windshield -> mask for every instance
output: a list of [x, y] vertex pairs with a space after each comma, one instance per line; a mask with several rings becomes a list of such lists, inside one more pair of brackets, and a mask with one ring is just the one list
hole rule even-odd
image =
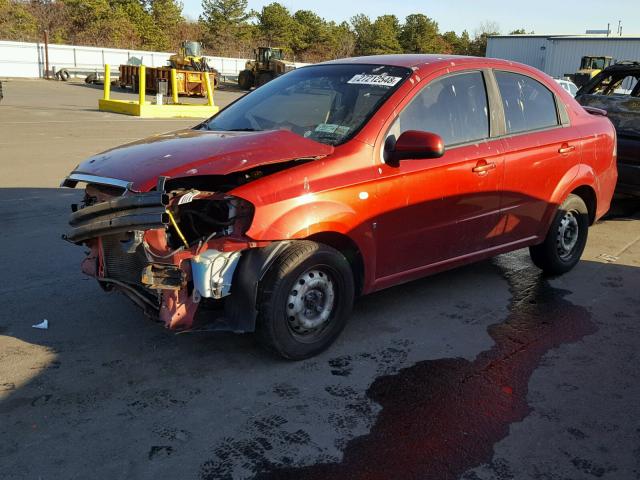
[[196, 56], [196, 57], [201, 55], [201, 46], [199, 42], [186, 42], [184, 43], [185, 55], [188, 56]]
[[229, 106], [203, 125], [207, 129], [217, 131], [253, 131], [285, 129], [304, 137], [332, 145], [343, 143], [355, 134], [411, 73], [410, 69], [402, 67], [351, 64], [347, 65], [320, 65], [307, 67], [292, 71], [262, 86]]
[[605, 66], [606, 58], [602, 57], [584, 57], [582, 63], [581, 69], [604, 69], [607, 65]]

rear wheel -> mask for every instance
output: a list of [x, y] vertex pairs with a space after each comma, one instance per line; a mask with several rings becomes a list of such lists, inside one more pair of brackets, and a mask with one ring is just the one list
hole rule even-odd
[[352, 307], [354, 296], [354, 281], [350, 265], [344, 256], [336, 250], [325, 245], [309, 241], [299, 241], [292, 244], [278, 257], [267, 273], [261, 285], [261, 293], [258, 306], [259, 314], [257, 329], [258, 337], [265, 346], [288, 359], [297, 360], [307, 358], [319, 353], [328, 347], [344, 328]]
[[571, 193], [559, 208], [543, 244], [530, 247], [530, 254], [534, 264], [543, 270], [546, 274], [559, 275], [568, 272], [578, 263], [586, 245], [589, 223], [589, 213], [584, 201], [578, 196]]

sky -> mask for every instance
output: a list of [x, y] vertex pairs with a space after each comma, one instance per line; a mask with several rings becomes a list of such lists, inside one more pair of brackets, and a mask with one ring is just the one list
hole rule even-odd
[[[437, 21], [441, 32], [453, 30], [459, 33], [466, 29], [471, 33], [484, 21], [493, 21], [498, 23], [502, 34], [520, 28], [540, 34], [584, 34], [586, 29], [606, 29], [609, 22], [613, 33], [617, 31], [618, 21], [622, 20], [623, 35], [640, 35], [640, 0], [582, 0], [578, 2], [571, 0], [514, 0], [510, 1], [488, 0], [423, 1], [415, 0], [313, 0], [282, 0], [278, 2], [284, 5], [292, 12], [301, 9], [311, 10], [328, 20], [340, 21], [347, 20], [355, 14], [364, 13], [373, 18], [383, 14], [394, 14], [402, 20], [407, 15], [413, 13], [422, 13]], [[183, 0], [185, 15], [193, 19], [197, 18], [201, 12], [201, 0]], [[275, 0], [249, 0], [249, 8], [258, 10]]]

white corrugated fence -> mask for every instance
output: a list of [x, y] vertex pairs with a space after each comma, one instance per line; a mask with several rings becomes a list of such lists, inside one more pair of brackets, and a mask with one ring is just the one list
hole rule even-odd
[[[166, 65], [169, 58], [172, 53], [147, 51], [51, 44], [49, 44], [49, 68], [57, 70], [67, 68], [102, 69], [106, 63], [116, 67], [121, 64], [126, 64], [131, 57], [141, 58], [144, 65], [154, 67]], [[44, 76], [45, 64], [44, 44], [6, 41], [0, 41], [0, 77], [38, 78]], [[208, 57], [208, 64], [225, 76], [236, 76], [244, 67], [247, 59], [238, 58]]]

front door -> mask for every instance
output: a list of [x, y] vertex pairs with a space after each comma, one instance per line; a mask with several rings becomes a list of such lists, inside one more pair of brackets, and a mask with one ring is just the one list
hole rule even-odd
[[421, 90], [400, 114], [390, 130], [387, 142], [390, 148], [402, 132], [409, 130], [427, 131], [439, 134], [444, 140], [446, 151], [440, 159], [404, 159], [396, 165], [385, 163], [382, 167], [382, 175], [386, 181], [380, 183], [379, 194], [387, 200], [387, 212], [376, 219], [377, 266], [376, 271], [377, 282], [380, 287], [394, 283], [404, 276], [418, 276], [430, 267], [490, 248], [499, 229], [500, 192], [503, 175], [503, 156], [501, 140], [490, 140], [489, 135], [488, 105], [483, 73], [478, 70], [445, 76], [431, 82]]

